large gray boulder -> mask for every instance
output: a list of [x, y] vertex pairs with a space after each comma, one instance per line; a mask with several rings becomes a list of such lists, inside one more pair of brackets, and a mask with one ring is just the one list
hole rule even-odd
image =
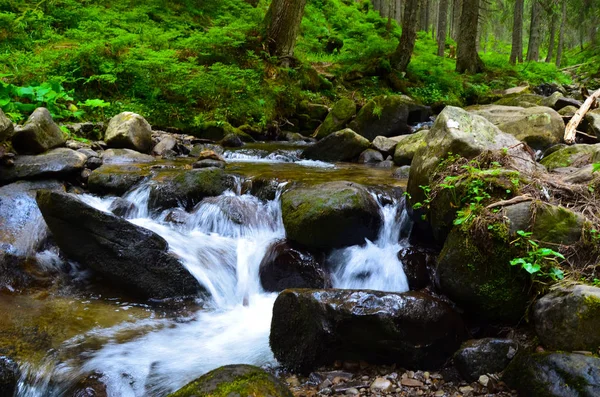
[[460, 374], [469, 382], [477, 381], [481, 375], [500, 373], [505, 369], [514, 357], [518, 349], [518, 344], [514, 341], [509, 339], [485, 338], [484, 339], [470, 340], [463, 344], [454, 356], [454, 363]]
[[502, 378], [511, 388], [515, 389], [523, 396], [558, 397], [594, 397], [600, 395], [600, 358], [578, 354], [557, 352], [548, 353], [520, 354], [513, 360], [506, 370]]
[[1, 109], [0, 110], [0, 142], [7, 141], [11, 139], [14, 130], [13, 123], [9, 120]]
[[459, 108], [448, 106], [442, 111], [425, 139], [425, 145], [417, 150], [412, 161], [407, 189], [412, 203], [421, 202], [425, 199], [425, 195], [420, 186], [429, 186], [439, 163], [451, 153], [467, 158], [472, 158], [488, 150], [505, 150], [515, 168], [522, 172], [529, 172], [535, 169], [536, 165], [534, 160], [528, 152], [515, 137], [500, 130], [490, 122], [481, 116], [473, 114]]
[[350, 129], [349, 128], [332, 133], [318, 142], [310, 146], [303, 151], [303, 157], [313, 160], [318, 160], [331, 162], [344, 161], [351, 161], [355, 159], [365, 150], [369, 148], [370, 142]]
[[355, 119], [349, 124], [349, 128], [371, 141], [380, 136], [391, 137], [411, 133], [412, 131], [409, 125], [413, 123], [427, 121], [431, 113], [429, 108], [419, 104], [409, 97], [397, 95], [383, 95], [376, 97], [370, 101], [360, 110]]
[[417, 292], [397, 293], [363, 290], [325, 290], [289, 289], [280, 293], [274, 305], [270, 337], [270, 345], [277, 360], [286, 368], [305, 373], [338, 360], [363, 360], [375, 364], [396, 364], [403, 367], [430, 369], [441, 366], [459, 347], [464, 335], [464, 325], [459, 315], [447, 304], [428, 295]]
[[123, 148], [132, 149], [143, 153], [147, 153], [153, 148], [152, 133], [151, 126], [143, 117], [138, 114], [130, 112], [124, 112], [113, 117], [110, 121], [106, 131], [104, 140], [109, 147], [114, 148]]
[[600, 288], [586, 285], [569, 285], [571, 286], [558, 287], [537, 301], [534, 307], [533, 316], [536, 331], [543, 345], [550, 349], [567, 351], [584, 350], [596, 352], [600, 344]]
[[564, 135], [565, 125], [561, 116], [554, 110], [549, 107], [538, 106], [534, 107], [526, 108], [510, 106], [488, 105], [483, 105], [466, 109], [471, 112], [484, 117], [495, 125], [502, 131], [511, 135], [535, 149], [543, 150], [553, 145], [562, 141]]
[[17, 156], [14, 161], [14, 165], [9, 167], [0, 166], [0, 184], [9, 183], [18, 180], [27, 179], [58, 178], [69, 178], [78, 175], [84, 168], [87, 158], [84, 154], [67, 148], [58, 148], [42, 154], [34, 155]]
[[57, 124], [54, 122], [50, 113], [46, 108], [37, 108], [31, 115], [23, 126], [15, 130], [12, 139], [13, 146], [19, 154], [38, 154], [57, 147], [64, 145], [66, 141], [63, 133]]
[[169, 298], [196, 294], [201, 290], [198, 282], [169, 250], [167, 242], [161, 237], [151, 231], [135, 225], [121, 218], [95, 209], [71, 195], [48, 191], [37, 191], [37, 203], [57, 245], [67, 257], [94, 271], [108, 280], [112, 286], [121, 287], [124, 293], [147, 298]]
[[351, 99], [343, 98], [334, 104], [331, 110], [321, 125], [317, 129], [313, 135], [316, 139], [321, 139], [326, 137], [333, 132], [338, 131], [345, 127], [348, 122], [356, 115], [356, 104]]
[[292, 188], [284, 193], [281, 199], [283, 221], [288, 239], [309, 248], [318, 249], [328, 249], [361, 244], [367, 239], [374, 241], [378, 234], [382, 221], [378, 206], [375, 200], [363, 186], [348, 182], [331, 182], [309, 187]]

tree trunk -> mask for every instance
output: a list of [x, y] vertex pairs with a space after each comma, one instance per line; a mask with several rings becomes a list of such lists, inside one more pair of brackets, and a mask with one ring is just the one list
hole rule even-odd
[[558, 41], [556, 61], [556, 66], [559, 67], [561, 66], [562, 55], [564, 47], [564, 40], [566, 24], [567, 10], [567, 0], [562, 0], [562, 9], [561, 22]]
[[514, 65], [518, 61], [523, 63], [523, 22], [524, 4], [524, 0], [516, 0], [515, 4], [513, 26], [512, 42], [512, 46], [510, 58], [510, 63]]
[[453, 26], [451, 34], [453, 39], [457, 40], [460, 33], [460, 20], [463, 0], [454, 0], [453, 3], [453, 17], [452, 15], [453, 22], [452, 24]]
[[556, 12], [554, 12], [554, 9], [551, 9], [552, 14], [550, 28], [550, 32], [549, 43], [548, 52], [547, 56], [545, 60], [547, 63], [551, 62], [554, 54], [554, 49], [556, 32], [557, 16]]
[[527, 55], [527, 61], [539, 61], [539, 50], [541, 39], [542, 12], [542, 8], [539, 0], [532, 0], [532, 8], [530, 30], [529, 43]]
[[460, 22], [460, 30], [457, 42], [457, 54], [456, 71], [460, 73], [478, 73], [483, 71], [483, 63], [478, 54], [477, 49], [477, 29], [479, 17], [479, 0], [463, 0], [463, 4]]
[[445, 57], [445, 47], [447, 26], [447, 22], [448, 6], [449, 0], [441, 0], [439, 5], [437, 41], [438, 47], [437, 55], [441, 57]]
[[402, 34], [398, 45], [392, 57], [392, 62], [396, 69], [402, 72], [406, 72], [415, 44], [418, 21], [417, 17], [419, 13], [420, 0], [406, 0], [403, 18], [402, 29]]
[[395, 13], [394, 18], [398, 24], [399, 25], [401, 25], [402, 21], [402, 0], [396, 0]]
[[[287, 58], [293, 57], [295, 44], [306, 4], [306, 0], [273, 0], [267, 12], [265, 19], [265, 23], [267, 34], [267, 45], [271, 55]], [[283, 62], [289, 64], [289, 59]]]

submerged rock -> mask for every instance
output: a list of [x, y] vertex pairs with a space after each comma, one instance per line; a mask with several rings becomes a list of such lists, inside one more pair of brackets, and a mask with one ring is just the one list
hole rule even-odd
[[504, 370], [509, 364], [517, 352], [518, 346], [515, 341], [508, 339], [485, 338], [477, 340], [470, 340], [464, 343], [454, 356], [454, 363], [459, 372], [467, 381], [472, 382], [478, 380], [481, 375], [498, 373]]
[[16, 129], [12, 137], [13, 148], [20, 154], [38, 154], [57, 147], [64, 145], [66, 140], [59, 126], [54, 122], [50, 113], [46, 108], [37, 108], [22, 127]]
[[534, 307], [533, 316], [536, 331], [543, 345], [550, 349], [571, 351], [576, 350], [584, 350], [596, 352], [600, 344], [600, 288], [586, 285], [574, 285], [557, 288], [537, 301]]
[[506, 370], [502, 379], [511, 387], [517, 390], [520, 395], [526, 396], [571, 397], [592, 397], [600, 395], [600, 358], [578, 354], [554, 352], [555, 353], [539, 353], [531, 354], [525, 353], [517, 355]]
[[279, 292], [285, 289], [292, 288], [326, 288], [330, 287], [329, 277], [313, 254], [305, 250], [299, 249], [293, 246], [285, 240], [274, 242], [268, 249], [261, 262], [259, 273], [261, 284], [264, 290], [270, 292]]
[[152, 130], [150, 125], [143, 117], [138, 114], [130, 112], [123, 112], [113, 117], [110, 121], [106, 131], [104, 140], [109, 147], [114, 148], [121, 148], [132, 149], [140, 152], [147, 153], [151, 150], [153, 145], [152, 138]]
[[419, 292], [396, 293], [362, 290], [284, 290], [278, 297], [274, 305], [271, 327], [270, 344], [277, 360], [287, 368], [305, 373], [338, 360], [363, 360], [371, 363], [396, 364], [403, 367], [434, 368], [441, 366], [458, 348], [464, 335], [464, 325], [459, 315], [448, 304]]
[[330, 134], [326, 137], [318, 142], [310, 146], [304, 150], [302, 156], [308, 159], [333, 162], [342, 161], [351, 161], [355, 159], [365, 150], [369, 148], [370, 142], [350, 129], [345, 129]]
[[0, 396], [12, 396], [16, 393], [17, 386], [21, 373], [18, 364], [9, 358], [8, 357], [0, 356]]
[[322, 123], [315, 132], [313, 136], [318, 139], [324, 138], [336, 131], [338, 131], [345, 127], [346, 125], [356, 113], [356, 105], [351, 99], [343, 98], [334, 104], [331, 110]]
[[37, 196], [37, 203], [58, 246], [65, 255], [109, 280], [113, 285], [122, 287], [122, 292], [148, 298], [167, 298], [197, 294], [200, 289], [199, 283], [168, 250], [168, 244], [163, 238], [151, 231], [135, 225], [121, 218], [95, 209], [71, 195], [47, 191], [38, 191]]
[[239, 364], [240, 365], [229, 365], [221, 367], [209, 372], [175, 392], [168, 395], [168, 397], [229, 397], [238, 396], [243, 397], [247, 396], [274, 397], [293, 397], [293, 395], [285, 385], [272, 375], [260, 368], [255, 366]]
[[294, 188], [287, 191], [282, 195], [282, 211], [283, 221], [288, 239], [312, 249], [324, 249], [339, 248], [364, 243], [366, 238], [374, 242], [378, 234], [382, 221], [378, 206], [375, 200], [363, 186], [348, 182], [330, 182], [310, 187]]
[[58, 148], [42, 154], [36, 155], [17, 156], [14, 161], [13, 165], [9, 167], [0, 166], [0, 184], [13, 182], [17, 180], [30, 179], [54, 178], [58, 179], [63, 178], [71, 178], [80, 174], [86, 164], [87, 158], [84, 154], [65, 148]]

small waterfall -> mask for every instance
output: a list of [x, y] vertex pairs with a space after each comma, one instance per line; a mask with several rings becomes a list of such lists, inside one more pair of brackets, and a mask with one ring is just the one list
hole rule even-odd
[[[276, 364], [268, 343], [273, 304], [277, 295], [264, 292], [260, 284], [259, 265], [271, 242], [285, 237], [279, 195], [272, 201], [263, 202], [252, 196], [231, 192], [204, 200], [195, 207], [182, 223], [175, 224], [166, 221], [166, 212], [156, 214], [148, 210], [149, 185], [142, 185], [124, 197], [136, 205], [137, 210], [128, 216], [128, 221], [153, 231], [165, 238], [170, 248], [211, 295], [200, 311], [173, 318], [158, 317], [105, 329], [95, 329], [63, 344], [61, 358], [51, 354], [42, 368], [25, 368], [17, 395], [23, 397], [59, 396], [80, 377], [90, 373], [100, 374], [109, 396], [137, 397], [142, 396], [162, 396], [177, 389], [206, 372], [225, 364], [246, 363], [263, 366]], [[335, 265], [334, 284], [336, 288], [363, 288], [402, 292], [408, 289], [402, 266], [395, 255], [404, 243], [399, 243], [400, 232], [408, 222], [401, 201], [379, 206], [384, 223], [377, 241], [332, 252], [329, 261]], [[82, 201], [107, 212], [114, 199], [82, 195]]]
[[229, 162], [241, 162], [264, 163], [292, 163], [303, 166], [319, 168], [335, 168], [335, 165], [327, 162], [315, 160], [305, 160], [301, 158], [302, 150], [279, 150], [270, 153], [264, 150], [251, 150], [240, 149], [242, 150], [230, 151], [226, 151], [222, 156]]

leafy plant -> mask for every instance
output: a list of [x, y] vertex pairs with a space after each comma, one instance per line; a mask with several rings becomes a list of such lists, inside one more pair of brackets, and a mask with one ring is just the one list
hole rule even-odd
[[519, 247], [525, 250], [526, 254], [522, 257], [512, 259], [509, 263], [513, 266], [519, 266], [533, 276], [538, 277], [548, 277], [556, 281], [564, 278], [564, 273], [559, 266], [561, 260], [565, 260], [565, 258], [561, 253], [551, 249], [539, 246], [539, 243], [531, 239], [532, 233], [520, 230], [516, 232], [518, 237], [515, 241], [511, 242], [515, 247]]

